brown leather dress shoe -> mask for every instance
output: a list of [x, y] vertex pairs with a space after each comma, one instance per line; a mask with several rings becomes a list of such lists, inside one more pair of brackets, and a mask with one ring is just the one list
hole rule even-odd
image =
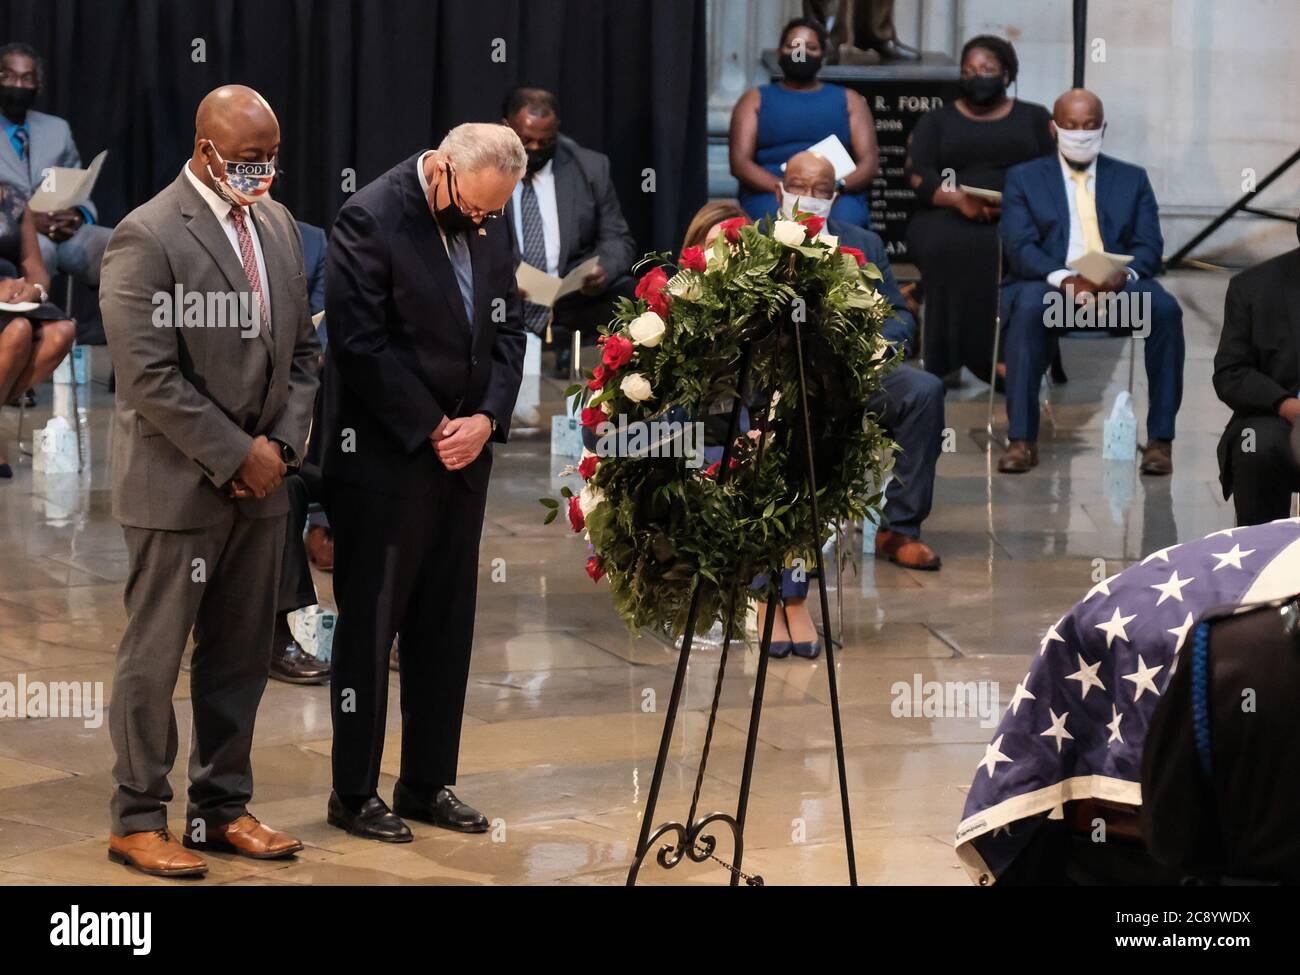
[[233, 853], [255, 859], [275, 859], [289, 856], [303, 850], [303, 844], [298, 840], [263, 824], [250, 814], [245, 814], [232, 822], [210, 829], [207, 839], [200, 843], [187, 834], [184, 839], [184, 846], [194, 849], [210, 849]]
[[334, 541], [330, 530], [322, 525], [313, 525], [308, 528], [304, 540], [305, 549], [311, 564], [322, 571], [327, 572], [332, 572], [334, 567]]
[[1039, 461], [1038, 450], [1036, 442], [1023, 440], [1012, 440], [998, 462], [998, 471], [1002, 473], [1024, 473], [1037, 466]]
[[186, 851], [167, 828], [131, 833], [121, 836], [110, 833], [108, 855], [111, 861], [132, 867], [150, 875], [166, 877], [203, 876], [208, 871], [208, 865], [201, 857]]
[[928, 545], [916, 538], [888, 529], [881, 529], [876, 533], [875, 550], [877, 558], [885, 558], [894, 563], [909, 569], [931, 571], [940, 569], [941, 559]]
[[1166, 440], [1152, 439], [1143, 448], [1140, 469], [1141, 473], [1151, 475], [1162, 476], [1171, 474], [1173, 469], [1172, 464], [1172, 443]]

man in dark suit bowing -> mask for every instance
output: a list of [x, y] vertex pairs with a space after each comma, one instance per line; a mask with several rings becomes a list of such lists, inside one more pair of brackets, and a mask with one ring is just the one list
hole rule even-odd
[[[997, 465], [1002, 473], [1024, 473], [1038, 464], [1039, 386], [1058, 332], [1050, 326], [1065, 316], [1048, 314], [1050, 307], [1070, 307], [1070, 302], [1097, 302], [1094, 308], [1128, 310], [1129, 320], [1144, 334], [1144, 356], [1149, 388], [1148, 430], [1140, 467], [1143, 474], [1170, 475], [1175, 419], [1181, 401], [1185, 348], [1180, 305], [1154, 278], [1161, 271], [1163, 243], [1156, 199], [1144, 169], [1100, 154], [1105, 125], [1102, 102], [1090, 91], [1072, 88], [1055, 101], [1052, 125], [1059, 152], [1011, 168], [1004, 184], [1000, 228], [1009, 280], [1003, 289], [1007, 373], [1006, 391], [1010, 444]], [[1091, 281], [1066, 265], [1092, 252], [1131, 255], [1133, 260], [1103, 281]]]
[[1258, 524], [1289, 516], [1292, 492], [1300, 491], [1300, 465], [1291, 445], [1300, 411], [1300, 249], [1295, 249], [1246, 270], [1230, 279], [1225, 301], [1224, 324], [1214, 362], [1213, 384], [1220, 399], [1234, 411], [1217, 448], [1224, 498], [1233, 498], [1238, 526]]
[[[521, 259], [546, 273], [562, 277], [595, 255], [600, 264], [584, 277], [581, 290], [560, 300], [555, 306], [552, 337], [556, 352], [555, 374], [567, 379], [570, 368], [572, 331], [580, 330], [593, 341], [598, 325], [609, 322], [617, 296], [632, 297], [634, 285], [629, 271], [636, 258], [636, 246], [626, 222], [610, 176], [610, 161], [605, 155], [581, 146], [560, 132], [559, 104], [555, 95], [545, 89], [526, 86], [514, 88], [504, 98], [502, 109], [503, 121], [516, 132], [528, 153], [527, 173], [514, 192], [508, 209]], [[542, 335], [552, 310], [524, 301], [525, 322], [533, 333]]]
[[[404, 161], [353, 195], [340, 211], [330, 237], [326, 261], [327, 357], [322, 447], [326, 502], [335, 541], [334, 591], [340, 612], [332, 658], [333, 782], [328, 822], [357, 835], [397, 843], [413, 838], [402, 816], [465, 832], [485, 832], [488, 819], [453, 795], [474, 622], [479, 543], [492, 457], [489, 441], [505, 442], [521, 377], [524, 339], [508, 224], [500, 216], [527, 164], [524, 148], [512, 130], [500, 124], [466, 123], [451, 130], [439, 146]], [[402, 764], [392, 810], [377, 796], [387, 710], [389, 648], [401, 630]]]

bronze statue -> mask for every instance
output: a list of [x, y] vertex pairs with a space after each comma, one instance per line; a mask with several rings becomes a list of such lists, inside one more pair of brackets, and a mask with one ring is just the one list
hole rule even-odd
[[804, 16], [816, 20], [827, 29], [831, 43], [825, 57], [826, 63], [858, 64], [874, 62], [868, 52], [874, 51], [881, 61], [912, 61], [920, 58], [919, 51], [901, 43], [897, 38], [893, 18], [894, 0], [803, 0]]

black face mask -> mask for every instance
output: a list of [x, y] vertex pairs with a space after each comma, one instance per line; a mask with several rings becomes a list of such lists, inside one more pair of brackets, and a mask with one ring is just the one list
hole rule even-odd
[[0, 86], [0, 110], [6, 115], [12, 117], [24, 117], [35, 101], [37, 93], [36, 89], [9, 85]]
[[803, 60], [795, 60], [793, 54], [783, 54], [778, 61], [784, 77], [788, 80], [796, 82], [805, 82], [815, 78], [822, 64], [823, 59], [821, 56], [813, 57], [805, 54]]
[[556, 151], [556, 144], [552, 143], [551, 145], [534, 150], [527, 150], [527, 157], [526, 176], [530, 178], [536, 174], [552, 160]]
[[445, 234], [469, 233], [477, 228], [477, 224], [459, 208], [454, 199], [452, 172], [449, 165], [444, 164], [444, 176], [446, 183], [449, 201], [448, 205], [435, 211], [435, 218]]
[[1000, 101], [1006, 93], [1006, 85], [1001, 75], [994, 76], [977, 75], [969, 77], [964, 77], [959, 81], [963, 97], [973, 104], [982, 107], [986, 107]]

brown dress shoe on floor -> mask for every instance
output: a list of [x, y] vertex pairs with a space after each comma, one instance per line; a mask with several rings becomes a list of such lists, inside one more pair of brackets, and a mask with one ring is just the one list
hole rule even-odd
[[331, 531], [322, 525], [313, 525], [308, 528], [304, 540], [305, 548], [310, 564], [324, 572], [332, 572], [334, 567], [334, 542]]
[[298, 840], [263, 824], [250, 814], [246, 814], [231, 822], [211, 829], [206, 840], [200, 843], [187, 834], [184, 839], [184, 846], [193, 849], [210, 849], [233, 853], [255, 859], [276, 859], [289, 856], [303, 850], [303, 844]]
[[1140, 469], [1141, 473], [1151, 475], [1162, 476], [1172, 474], [1172, 443], [1166, 440], [1152, 439], [1143, 448]]
[[877, 558], [885, 558], [894, 563], [909, 569], [931, 571], [940, 569], [941, 559], [928, 545], [913, 537], [887, 529], [881, 529], [876, 533], [875, 550]]
[[1012, 440], [998, 462], [998, 471], [1002, 473], [1024, 473], [1037, 466], [1039, 461], [1038, 450], [1036, 442], [1021, 440]]
[[111, 861], [133, 867], [147, 874], [164, 877], [202, 876], [208, 871], [208, 864], [200, 857], [187, 851], [167, 829], [136, 832], [120, 836], [110, 833], [108, 855]]

